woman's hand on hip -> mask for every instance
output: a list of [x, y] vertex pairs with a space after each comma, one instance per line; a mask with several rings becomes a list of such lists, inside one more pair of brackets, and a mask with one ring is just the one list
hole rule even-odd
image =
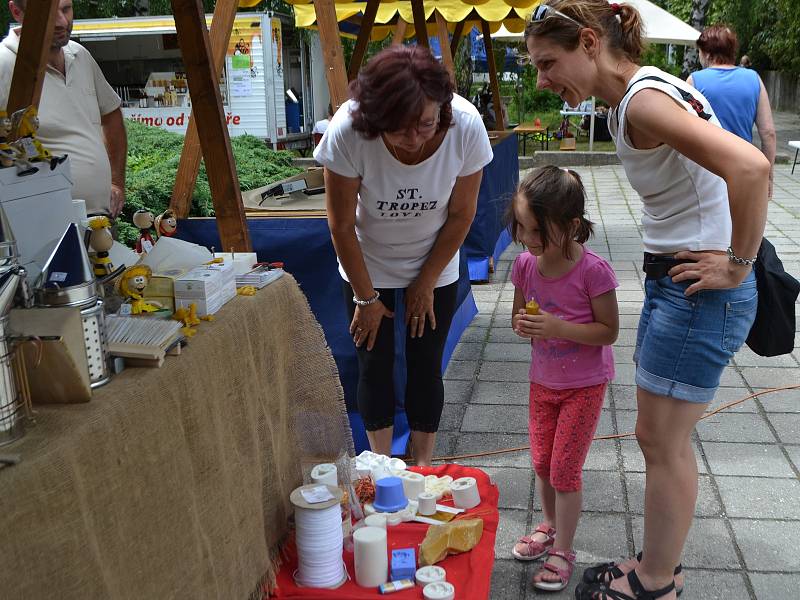
[[369, 352], [373, 348], [381, 322], [383, 318], [394, 318], [394, 313], [388, 310], [382, 302], [379, 300], [374, 303], [366, 306], [356, 306], [353, 319], [350, 325], [349, 331], [352, 336], [356, 347], [360, 347], [366, 343], [366, 348]]
[[694, 280], [685, 291], [685, 295], [689, 296], [703, 289], [725, 289], [736, 288], [749, 274], [751, 267], [738, 265], [729, 260], [726, 253], [713, 252], [709, 251], [705, 252], [682, 251], [675, 254], [675, 258], [697, 261], [692, 263], [684, 263], [674, 266], [668, 273], [675, 283]]
[[420, 337], [424, 334], [426, 322], [427, 321], [431, 329], [436, 330], [436, 318], [434, 312], [434, 285], [429, 284], [416, 280], [406, 289], [405, 302], [405, 323], [409, 326], [411, 338]]

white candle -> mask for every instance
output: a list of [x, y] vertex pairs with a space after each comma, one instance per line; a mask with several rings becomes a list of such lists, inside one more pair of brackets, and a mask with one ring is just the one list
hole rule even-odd
[[376, 587], [386, 582], [388, 578], [387, 534], [385, 529], [367, 526], [359, 529], [353, 533], [354, 545], [354, 558], [356, 581], [359, 586], [366, 587]]
[[326, 463], [322, 464], [319, 464], [314, 467], [311, 472], [311, 478], [314, 483], [334, 486], [334, 487], [338, 485], [338, 476], [336, 464]]
[[469, 509], [479, 505], [481, 501], [475, 478], [469, 477], [463, 477], [452, 482], [451, 487], [452, 494], [455, 506], [459, 508]]

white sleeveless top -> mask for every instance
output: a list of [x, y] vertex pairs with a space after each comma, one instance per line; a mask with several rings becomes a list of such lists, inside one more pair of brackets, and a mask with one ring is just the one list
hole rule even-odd
[[[723, 179], [694, 162], [666, 144], [650, 149], [635, 149], [626, 134], [626, 109], [631, 98], [642, 89], [653, 88], [663, 91], [695, 116], [695, 110], [685, 102], [672, 84], [690, 93], [703, 104], [705, 112], [712, 115], [709, 122], [721, 126], [708, 100], [698, 91], [683, 81], [655, 67], [641, 67], [628, 84], [630, 90], [619, 105], [610, 111], [609, 128], [614, 138], [617, 153], [633, 188], [640, 194], [643, 203], [642, 216], [644, 251], [656, 254], [672, 253], [683, 250], [726, 250], [730, 243], [732, 228], [726, 183]], [[639, 81], [643, 76], [656, 75], [669, 83], [651, 80]]]

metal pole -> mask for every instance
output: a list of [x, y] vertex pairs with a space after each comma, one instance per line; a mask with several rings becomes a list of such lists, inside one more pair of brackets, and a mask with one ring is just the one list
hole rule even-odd
[[590, 129], [589, 136], [590, 134], [589, 145], [589, 151], [592, 152], [593, 150], [594, 133], [595, 127], [595, 108], [596, 100], [594, 96], [592, 96], [591, 110], [590, 121]]

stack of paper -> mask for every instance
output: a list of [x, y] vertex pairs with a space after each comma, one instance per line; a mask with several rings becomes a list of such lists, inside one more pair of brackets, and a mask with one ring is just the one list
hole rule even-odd
[[197, 308], [197, 315], [202, 316], [216, 313], [223, 305], [236, 296], [236, 279], [232, 262], [226, 262], [202, 265], [191, 270], [174, 281], [175, 308], [188, 308], [193, 302]]
[[253, 286], [259, 290], [282, 276], [284, 272], [282, 269], [269, 269], [266, 267], [259, 267], [247, 273], [236, 276], [236, 287]]

